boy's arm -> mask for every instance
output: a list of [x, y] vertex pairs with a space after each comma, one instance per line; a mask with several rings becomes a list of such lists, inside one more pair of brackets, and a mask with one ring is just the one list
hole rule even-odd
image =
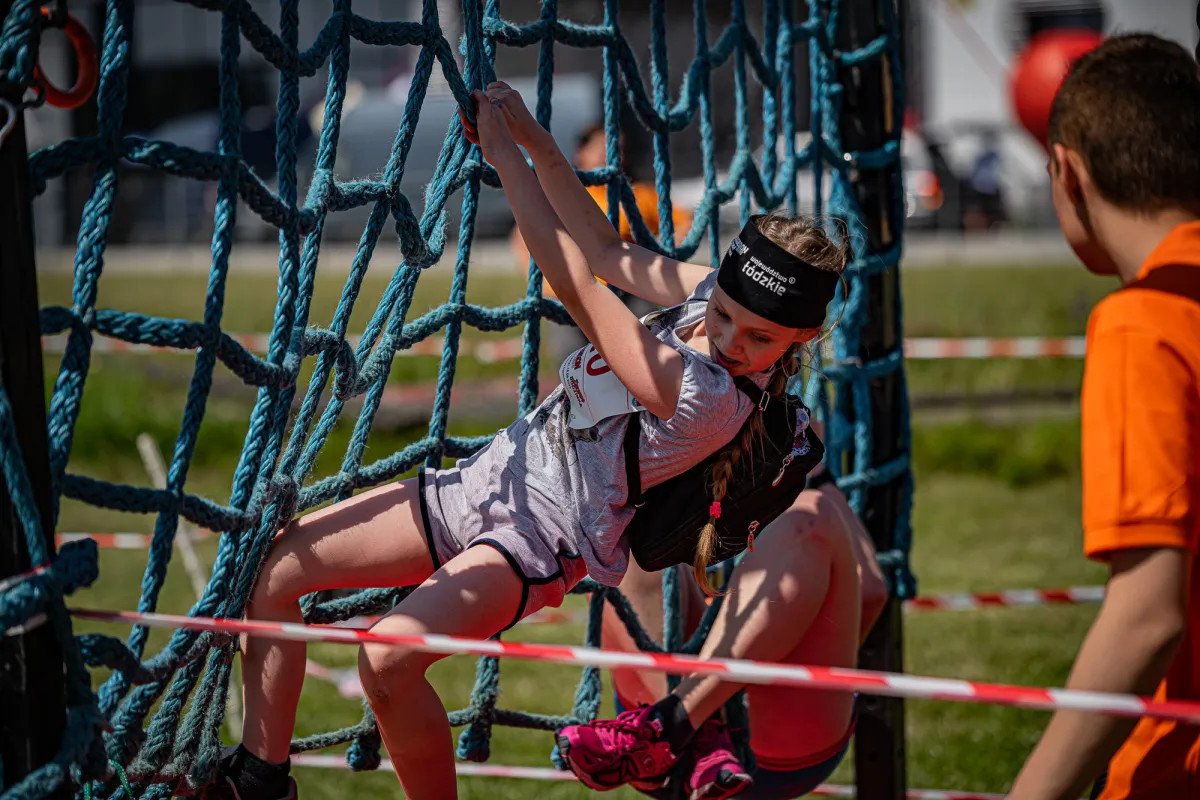
[[[1189, 552], [1181, 549], [1162, 548], [1119, 551], [1110, 556], [1111, 573], [1102, 607], [1083, 644], [1066, 685], [1075, 690], [1150, 695], [1164, 677], [1185, 630]], [[1131, 732], [1137, 720], [1083, 712], [1057, 711], [1019, 775], [1009, 795], [1009, 800], [1078, 800]]]
[[489, 85], [487, 94], [501, 109], [517, 141], [528, 151], [536, 169], [537, 178], [551, 207], [576, 243], [597, 277], [656, 305], [673, 306], [683, 302], [711, 270], [707, 267], [662, 256], [635, 244], [625, 242], [579, 180], [573, 167], [559, 149], [552, 136], [533, 119], [519, 94], [502, 82]]
[[[1102, 607], [1078, 655], [1067, 686], [1073, 689], [1149, 695], [1166, 673], [1181, 636], [1189, 624], [1186, 594], [1194, 549], [1193, 533], [1197, 410], [1194, 378], [1164, 332], [1137, 307], [1125, 307], [1118, 298], [1097, 309], [1090, 325], [1082, 400], [1082, 457], [1084, 544], [1089, 556], [1107, 561], [1111, 573]], [[1128, 735], [1136, 721], [1076, 712], [1057, 712], [1014, 785], [1010, 798], [1018, 800], [1037, 798], [1077, 798], [1090, 780], [1094, 779]]]
[[[682, 356], [660, 341], [629, 311], [617, 296], [594, 280], [591, 264], [555, 213], [508, 132], [505, 121], [484, 97], [479, 98], [477, 120], [479, 141], [489, 162], [495, 167], [513, 211], [522, 238], [563, 305], [624, 386], [648, 411], [665, 420], [674, 414], [683, 378]], [[595, 209], [595, 203], [584, 192], [583, 202]]]

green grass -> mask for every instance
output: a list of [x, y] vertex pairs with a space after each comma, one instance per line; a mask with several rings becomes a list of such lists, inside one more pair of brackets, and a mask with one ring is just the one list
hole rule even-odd
[[1035, 265], [1026, 267], [945, 269], [921, 269], [903, 273], [902, 279], [906, 336], [1064, 336], [1083, 334], [1088, 313], [1096, 301], [1115, 288], [1115, 282], [1090, 275], [1081, 267], [1074, 269], [1050, 268]]
[[914, 432], [914, 462], [916, 470], [987, 476], [1013, 487], [1031, 486], [1077, 473], [1080, 448], [1078, 419], [1035, 419], [1019, 424], [991, 425], [975, 422], [917, 426]]
[[[1095, 302], [1116, 287], [1113, 282], [1090, 275], [1081, 267], [1071, 269], [1034, 265], [1026, 267], [915, 270], [902, 275], [905, 328], [907, 337], [958, 337], [1081, 336], [1085, 333], [1087, 316]], [[1034, 393], [1066, 394], [1077, 391], [1082, 377], [1082, 360], [1060, 358], [1035, 360], [1022, 359], [911, 361], [907, 364], [910, 392], [915, 398], [948, 393], [964, 396], [995, 394]]]
[[[141, 275], [118, 273], [104, 277], [99, 284], [97, 307], [195, 320], [203, 319], [207, 276], [193, 273]], [[260, 272], [238, 272], [234, 269], [228, 278], [222, 325], [226, 331], [251, 332], [268, 332], [273, 319], [277, 285], [275, 276]], [[524, 298], [526, 279], [514, 271], [502, 273], [487, 272], [470, 276], [466, 302], [501, 306]], [[329, 325], [344, 287], [345, 277], [337, 274], [319, 273], [314, 283], [309, 320], [311, 325], [325, 327]], [[411, 321], [436, 308], [447, 300], [450, 283], [448, 272], [429, 271], [419, 279], [408, 316]], [[349, 331], [361, 333], [383, 294], [392, 275], [381, 270], [368, 272], [361, 286], [349, 326]], [[55, 272], [38, 276], [41, 305], [70, 305], [71, 275]]]
[[[906, 331], [908, 336], [1082, 336], [1089, 309], [1113, 287], [1111, 282], [1091, 276], [1083, 270], [1032, 266], [1000, 269], [923, 269], [903, 274]], [[975, 393], [1076, 388], [1081, 374], [1081, 362], [1072, 359], [1020, 360], [910, 362], [910, 386], [915, 395], [944, 392]], [[137, 276], [116, 273], [101, 280], [98, 306], [195, 320], [202, 318], [206, 277], [198, 274]], [[238, 332], [268, 331], [273, 317], [276, 284], [271, 274], [234, 272], [229, 278], [222, 329]], [[525, 279], [517, 273], [487, 273], [471, 276], [467, 301], [495, 305], [514, 302], [524, 295]], [[310, 324], [328, 326], [345, 281], [339, 276], [321, 273], [315, 281]], [[421, 277], [409, 315], [411, 320], [436, 307], [447, 298], [449, 282], [445, 273], [431, 272]], [[380, 271], [367, 273], [348, 329], [361, 332], [391, 276]], [[392, 379], [403, 381], [429, 380], [437, 375], [438, 359], [426, 357], [397, 358]], [[42, 304], [70, 304], [70, 277], [56, 272], [39, 278]], [[458, 364], [464, 379], [511, 374], [511, 364], [484, 365], [469, 357]], [[177, 357], [160, 361], [164, 370], [173, 365], [177, 375], [186, 379], [188, 364]], [[124, 358], [126, 371], [140, 369], [146, 356]], [[516, 334], [485, 334], [466, 327], [465, 339]]]
[[[1079, 556], [1078, 417], [1069, 414], [994, 425], [982, 416], [950, 423], [937, 416], [918, 417], [913, 447], [916, 476], [914, 567], [923, 593], [1094, 583], [1104, 572]], [[909, 335], [1076, 335], [1082, 333], [1087, 310], [1110, 286], [1077, 270], [923, 270], [904, 277], [906, 315]], [[905, 668], [914, 673], [1041, 685], [1061, 685], [1095, 608], [1061, 607], [908, 615], [905, 620]], [[133, 441], [147, 430], [169, 454], [180, 422], [191, 359], [165, 356], [96, 356], [89, 376], [70, 466], [73, 472], [146, 486]], [[907, 705], [910, 784], [917, 786], [1002, 792], [1047, 720], [1041, 713], [952, 703], [912, 702]], [[219, 366], [186, 491], [227, 502], [233, 461], [240, 449], [255, 394]], [[1078, 386], [1079, 364], [1072, 360], [1032, 362], [910, 363], [913, 393], [1057, 390]], [[194, 319], [202, 315], [203, 277], [112, 275], [101, 280], [100, 306]], [[569, 708], [578, 670], [514, 662], [504, 664], [501, 703], [507, 707], [559, 712]], [[80, 605], [129, 608], [136, 605], [145, 556], [138, 552], [104, 551], [100, 582], [74, 599]], [[230, 331], [264, 331], [271, 321], [275, 285], [270, 275], [233, 275], [223, 325]], [[298, 736], [351, 723], [361, 714], [357, 701], [343, 699], [328, 685], [310, 679], [305, 686]], [[394, 777], [300, 771], [305, 798], [396, 797]], [[60, 530], [151, 530], [154, 518], [98, 509], [64, 499]], [[537, 785], [511, 780], [467, 779], [460, 784], [463, 798], [585, 797], [577, 785]], [[545, 766], [551, 738], [542, 733], [498, 729], [493, 742], [493, 762]], [[462, 707], [472, 684], [474, 660], [457, 656], [440, 663], [432, 676], [448, 706]], [[422, 424], [402, 421], [375, 426], [368, 441], [367, 462], [382, 457], [425, 432]], [[519, 275], [473, 276], [469, 299], [491, 305], [518, 300], [524, 289]], [[496, 419], [451, 416], [452, 433], [472, 434], [492, 430], [515, 411], [515, 399], [494, 397]], [[172, 563], [159, 609], [183, 612], [191, 602], [190, 589], [177, 559]], [[392, 370], [390, 386], [425, 381], [437, 373], [436, 358], [401, 358]], [[327, 325], [340, 290], [340, 278], [321, 276], [314, 292], [312, 324]], [[349, 437], [349, 423], [336, 426], [314, 472], [323, 476], [337, 469]], [[435, 306], [446, 297], [446, 279], [432, 272], [422, 278], [411, 317]], [[582, 635], [577, 625], [518, 627], [513, 637], [578, 643]], [[458, 383], [512, 374], [513, 363], [491, 365], [461, 358]], [[369, 275], [350, 330], [360, 331], [388, 276]], [[43, 304], [69, 303], [69, 281], [59, 274], [40, 277]], [[313, 657], [331, 666], [354, 666], [353, 650], [327, 645], [312, 648]], [[851, 781], [849, 758], [834, 780]], [[202, 542], [202, 556], [211, 561], [216, 544]], [[162, 645], [167, 636], [154, 633], [150, 653]], [[54, 359], [47, 359], [47, 384], [53, 382]]]
[[[1004, 269], [924, 269], [903, 276], [907, 334], [914, 336], [961, 336], [1082, 335], [1090, 306], [1113, 287], [1083, 271], [1033, 266]], [[128, 427], [144, 423], [127, 415], [123, 400], [127, 392], [157, 399], [144, 421], [168, 449], [182, 413], [186, 388], [192, 373], [192, 360], [184, 355], [110, 355], [94, 358], [79, 425], [78, 446], [109, 454], [133, 439]], [[995, 396], [1028, 395], [1071, 397], [1079, 388], [1083, 362], [1066, 358], [1037, 360], [999, 359], [992, 360], [910, 361], [907, 367], [911, 394], [923, 398], [950, 394], [983, 402]], [[204, 275], [114, 275], [101, 280], [98, 306], [194, 320], [203, 317]], [[229, 278], [222, 328], [236, 333], [269, 331], [277, 286], [271, 274], [234, 272]], [[254, 393], [219, 365], [206, 419], [206, 436], [211, 428], [217, 450], [235, 445], [234, 440], [216, 433], [217, 428], [234, 431], [248, 419]], [[510, 304], [524, 295], [524, 277], [508, 272], [473, 275], [466, 294], [469, 302], [491, 305]], [[391, 385], [431, 384], [439, 373], [440, 358], [429, 356], [401, 356], [394, 360], [390, 375]], [[310, 325], [329, 325], [345, 280], [337, 275], [319, 274], [314, 286]], [[467, 355], [457, 360], [456, 382], [460, 388], [514, 375], [514, 362], [485, 363]], [[446, 299], [450, 283], [444, 273], [431, 272], [421, 277], [408, 318], [412, 320]], [[390, 277], [382, 271], [367, 273], [348, 329], [361, 332]], [[70, 277], [53, 272], [39, 277], [43, 305], [70, 304]], [[382, 417], [376, 426], [387, 429], [425, 419], [424, 409], [397, 409], [405, 419]], [[462, 336], [468, 340], [509, 338], [519, 331], [486, 334], [467, 327]], [[495, 415], [499, 420], [516, 412], [515, 397], [506, 397]], [[313, 360], [308, 358], [297, 381], [301, 391], [308, 386]], [[552, 386], [556, 364], [542, 363], [543, 381]], [[53, 383], [56, 359], [47, 359], [47, 388]]]
[[[903, 273], [902, 280], [906, 334], [912, 336], [1017, 336], [1032, 335], [1059, 336], [1082, 334], [1091, 305], [1115, 287], [1112, 281], [1092, 276], [1083, 269], [1064, 269], [1034, 265], [998, 268], [927, 268]], [[200, 319], [203, 315], [206, 276], [188, 273], [140, 275], [116, 273], [101, 279], [97, 306], [179, 318]], [[251, 332], [268, 330], [273, 317], [276, 277], [259, 272], [239, 272], [234, 268], [229, 277], [222, 327], [229, 331]], [[514, 302], [524, 297], [525, 278], [513, 272], [484, 272], [470, 276], [467, 301], [492, 305]], [[344, 278], [336, 274], [318, 273], [311, 302], [310, 323], [323, 326], [329, 323], [343, 289]], [[448, 294], [449, 274], [434, 270], [420, 277], [409, 317], [415, 318], [444, 302]], [[376, 269], [365, 276], [349, 330], [361, 331], [391, 277], [386, 270]], [[70, 305], [71, 276], [56, 272], [39, 275], [39, 291], [42, 305]]]

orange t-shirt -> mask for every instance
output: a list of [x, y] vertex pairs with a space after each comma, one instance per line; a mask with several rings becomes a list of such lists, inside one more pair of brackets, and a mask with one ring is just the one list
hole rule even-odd
[[[1160, 699], [1200, 701], [1200, 456], [1200, 222], [1179, 225], [1153, 250], [1134, 281], [1098, 303], [1089, 320], [1082, 398], [1083, 528], [1086, 555], [1104, 561], [1113, 551], [1141, 548], [1179, 548], [1192, 553], [1188, 598], [1188, 625], [1185, 638], [1155, 696]], [[1102, 800], [1165, 800], [1169, 798], [1200, 798], [1200, 727], [1149, 718], [1141, 720], [1111, 761]]]

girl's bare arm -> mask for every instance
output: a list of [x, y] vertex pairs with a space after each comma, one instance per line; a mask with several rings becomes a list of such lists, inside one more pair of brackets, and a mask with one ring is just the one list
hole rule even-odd
[[[478, 139], [488, 161], [496, 168], [525, 243], [561, 302], [625, 387], [648, 411], [664, 419], [674, 415], [682, 380], [683, 366], [681, 355], [655, 338], [610, 290], [594, 281], [592, 263], [556, 214], [509, 133], [503, 116], [482, 93], [478, 93]], [[583, 201], [595, 208], [592, 198], [583, 192]]]
[[591, 266], [594, 274], [609, 283], [657, 305], [672, 306], [683, 302], [710, 271], [708, 267], [672, 259], [623, 240], [579, 180], [573, 168], [552, 137], [530, 114], [519, 94], [502, 82], [489, 85], [488, 95], [502, 111], [516, 142], [525, 147], [533, 161], [538, 181], [550, 205]]

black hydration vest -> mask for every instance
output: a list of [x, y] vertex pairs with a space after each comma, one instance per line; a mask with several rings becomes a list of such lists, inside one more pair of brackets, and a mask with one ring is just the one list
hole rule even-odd
[[[747, 549], [754, 536], [788, 508], [804, 488], [808, 472], [824, 458], [824, 445], [810, 428], [797, 432], [797, 411], [805, 408], [799, 400], [787, 395], [773, 398], [745, 377], [735, 378], [736, 387], [757, 404], [744, 425], [750, 425], [754, 414], [763, 415], [764, 435], [736, 463], [716, 523], [718, 543], [711, 563], [719, 563]], [[712, 500], [709, 482], [710, 469], [723, 448], [683, 473], [642, 492], [639, 466], [640, 414], [632, 415], [624, 439], [624, 447], [629, 503], [638, 509], [626, 530], [634, 560], [645, 571], [655, 571], [679, 564], [692, 564], [701, 531], [708, 520]]]

